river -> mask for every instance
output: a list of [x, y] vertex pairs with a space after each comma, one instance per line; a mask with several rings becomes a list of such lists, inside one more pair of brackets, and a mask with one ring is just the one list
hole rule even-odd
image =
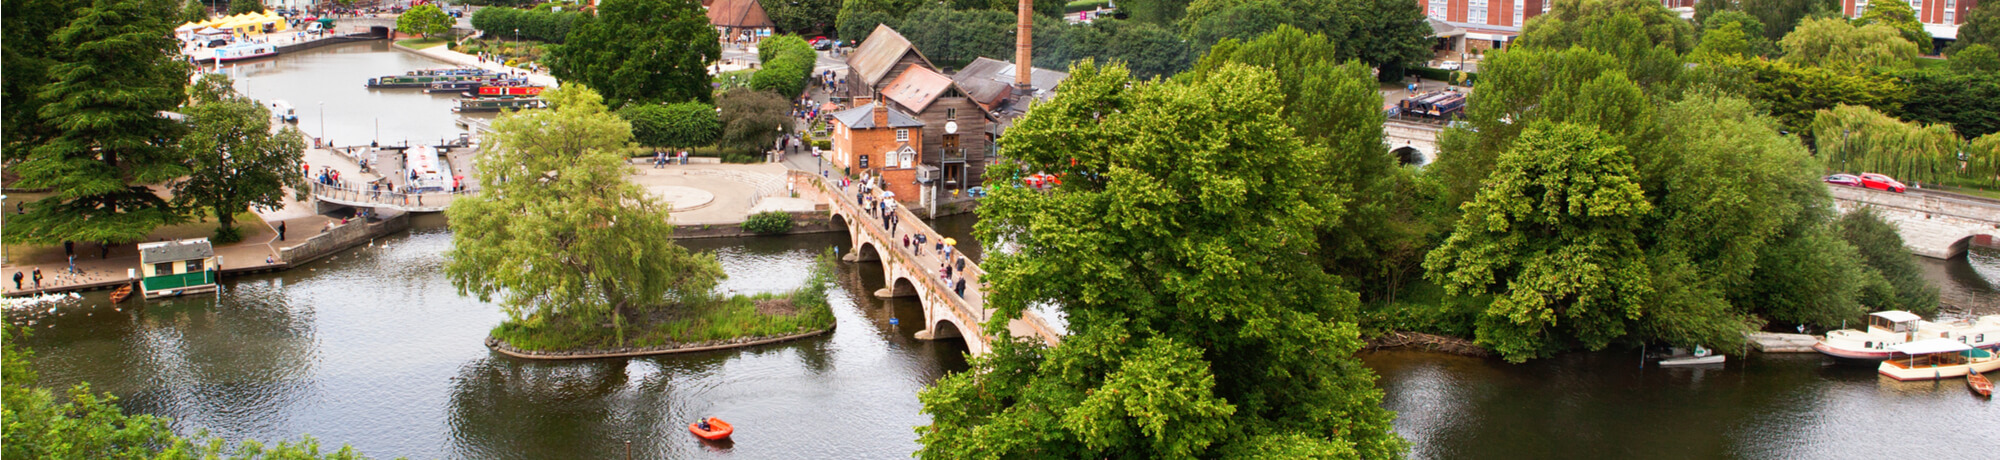
[[[414, 229], [291, 271], [229, 278], [219, 294], [112, 306], [100, 291], [51, 315], [9, 312], [9, 322], [35, 321], [28, 341], [45, 386], [61, 388], [84, 381], [119, 396], [127, 411], [170, 417], [180, 433], [202, 430], [230, 439], [294, 439], [305, 432], [334, 445], [346, 443], [373, 457], [482, 459], [623, 458], [628, 440], [635, 458], [903, 458], [916, 449], [914, 427], [927, 423], [916, 393], [948, 372], [965, 370], [963, 343], [914, 341], [922, 313], [911, 300], [881, 301], [867, 294], [882, 286], [879, 264], [842, 264], [832, 303], [839, 327], [827, 336], [750, 349], [645, 358], [565, 362], [530, 362], [501, 357], [481, 345], [487, 331], [505, 318], [495, 306], [459, 295], [439, 271], [451, 237], [440, 215], [415, 218]], [[2000, 426], [2000, 405], [1972, 397], [1959, 381], [1898, 383], [1877, 376], [1870, 367], [1836, 366], [1818, 355], [1751, 355], [1716, 369], [1665, 370], [1640, 366], [1637, 350], [1568, 354], [1524, 364], [1406, 351], [1363, 353], [1417, 458], [1991, 458], [2000, 445], [1990, 430]], [[364, 43], [284, 55], [249, 75], [251, 95], [328, 102], [329, 131], [338, 139], [369, 132], [375, 112], [400, 120], [393, 132], [416, 140], [453, 135], [445, 99], [406, 90], [353, 90], [368, 76], [433, 66], [415, 56]], [[814, 254], [832, 246], [847, 251], [844, 234], [681, 241], [692, 249], [716, 252], [730, 277], [721, 287], [741, 294], [796, 288]], [[2000, 252], [1981, 249], [1969, 257], [1945, 261], [1917, 259], [1949, 302], [1992, 314], [1999, 304]], [[700, 416], [718, 416], [738, 425], [734, 444], [708, 444], [685, 433], [685, 424]], [[937, 226], [969, 246], [972, 217], [942, 218]]]

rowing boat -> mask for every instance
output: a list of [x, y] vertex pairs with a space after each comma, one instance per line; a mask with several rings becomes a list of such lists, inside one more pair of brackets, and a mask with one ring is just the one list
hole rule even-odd
[[1980, 373], [1975, 372], [1968, 374], [1966, 379], [1968, 386], [1974, 393], [1987, 397], [1991, 397], [1993, 384], [1990, 380]]

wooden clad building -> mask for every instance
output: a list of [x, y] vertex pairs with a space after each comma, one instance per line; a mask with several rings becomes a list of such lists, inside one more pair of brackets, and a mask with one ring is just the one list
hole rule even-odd
[[950, 78], [945, 76], [904, 37], [886, 25], [879, 25], [849, 56], [850, 75], [849, 98], [857, 102], [864, 100], [892, 104], [895, 109], [909, 114], [923, 123], [919, 182], [939, 184], [940, 197], [946, 200], [964, 196], [959, 191], [980, 185], [986, 165], [990, 161], [994, 137], [990, 127], [996, 120]]

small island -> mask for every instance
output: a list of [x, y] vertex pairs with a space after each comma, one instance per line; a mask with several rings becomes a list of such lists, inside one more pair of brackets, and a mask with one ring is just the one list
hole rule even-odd
[[486, 344], [502, 354], [529, 359], [584, 359], [712, 350], [779, 342], [826, 333], [835, 325], [825, 295], [833, 272], [831, 252], [820, 256], [801, 288], [785, 293], [720, 296], [714, 291], [725, 275], [713, 254], [692, 252], [671, 240], [670, 208], [628, 181], [625, 154], [632, 140], [631, 125], [609, 112], [598, 93], [574, 83], [544, 94], [552, 109], [512, 112], [497, 119], [475, 162], [475, 176], [486, 192], [454, 201], [446, 213], [456, 231], [445, 272], [461, 293], [498, 303], [510, 317], [491, 332]]

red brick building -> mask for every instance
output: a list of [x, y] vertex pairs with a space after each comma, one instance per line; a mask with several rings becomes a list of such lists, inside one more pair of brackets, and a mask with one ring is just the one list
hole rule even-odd
[[[904, 37], [886, 25], [879, 26], [847, 56], [850, 69], [848, 95], [858, 106], [864, 99], [885, 103], [923, 123], [918, 169], [937, 186], [939, 196], [949, 200], [953, 192], [980, 185], [985, 167], [990, 160], [995, 133], [991, 129], [996, 119], [951, 79], [945, 76]], [[899, 191], [898, 200], [917, 203], [922, 195], [905, 195]]]
[[833, 148], [828, 160], [848, 174], [859, 175], [863, 173], [882, 178], [886, 188], [895, 193], [900, 201], [914, 201], [923, 194], [917, 179], [919, 168], [925, 164], [925, 149], [922, 142], [925, 134], [925, 123], [913, 116], [888, 104], [860, 98], [858, 107], [834, 113], [831, 133]]
[[1415, 0], [1426, 12], [1427, 16], [1464, 30], [1465, 46], [1469, 50], [1502, 48], [1519, 34], [1526, 21], [1549, 11], [1553, 4], [1554, 0]]
[[[1958, 26], [1964, 23], [1969, 12], [1978, 4], [1978, 0], [1841, 0], [1843, 14], [1851, 18], [1858, 18], [1865, 13], [1870, 2], [1889, 1], [1907, 1], [1914, 11], [1917, 19], [1934, 39], [1943, 40], [1956, 40]], [[1919, 44], [1928, 53], [1932, 52], [1932, 44]]]

